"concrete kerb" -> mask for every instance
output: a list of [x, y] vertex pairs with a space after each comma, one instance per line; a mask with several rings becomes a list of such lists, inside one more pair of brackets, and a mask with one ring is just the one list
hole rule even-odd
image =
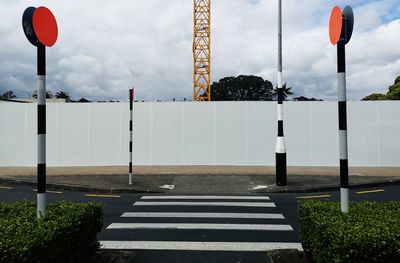
[[[339, 184], [331, 185], [323, 185], [315, 187], [292, 188], [291, 188], [289, 182], [289, 186], [284, 187], [280, 187], [275, 185], [268, 186], [269, 190], [253, 190], [254, 193], [266, 193], [264, 192], [271, 193], [315, 193], [335, 191], [340, 190]], [[354, 184], [350, 184], [349, 189], [356, 189], [372, 187], [381, 187], [395, 185], [400, 185], [400, 179], [392, 180], [380, 181], [364, 183]]]
[[[170, 190], [136, 186], [135, 185], [124, 188], [118, 188], [112, 187], [108, 188], [102, 187], [78, 185], [62, 183], [47, 183], [48, 190], [57, 190], [78, 191], [94, 193], [108, 193], [112, 194], [123, 193], [152, 193], [167, 194], [171, 192]], [[331, 185], [326, 185], [307, 187], [290, 187], [290, 181], [289, 186], [281, 187], [275, 185], [268, 185], [268, 189], [253, 190], [249, 190], [249, 194], [259, 195], [267, 193], [314, 193], [334, 191], [339, 190], [340, 188], [339, 184]], [[380, 187], [394, 185], [400, 185], [400, 179], [391, 179], [389, 180], [355, 184], [350, 185], [350, 189], [355, 189], [371, 187]], [[37, 186], [37, 182], [32, 180], [24, 180], [4, 177], [0, 179], [0, 183], [11, 185]], [[179, 192], [179, 194], [185, 194], [185, 192]], [[188, 194], [194, 194], [193, 193], [186, 193]]]
[[[93, 187], [77, 185], [66, 184], [46, 183], [48, 190], [62, 190], [73, 191], [77, 192], [77, 191], [93, 193], [107, 193], [111, 194], [134, 193], [166, 193], [167, 191], [160, 189], [149, 189], [132, 186], [133, 187], [121, 188], [109, 188]], [[32, 186], [37, 187], [37, 181], [22, 180], [11, 178], [0, 178], [0, 183], [11, 185]]]

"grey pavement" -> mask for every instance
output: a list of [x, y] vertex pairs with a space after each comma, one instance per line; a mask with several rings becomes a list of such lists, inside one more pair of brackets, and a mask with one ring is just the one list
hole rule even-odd
[[[166, 166], [150, 167], [140, 166], [134, 168], [134, 185], [128, 186], [128, 167], [47, 167], [47, 188], [90, 191], [95, 192], [122, 193], [142, 193], [146, 192], [180, 194], [244, 194], [272, 192], [315, 192], [339, 189], [339, 167], [288, 167], [288, 187], [276, 187], [275, 182], [275, 167], [211, 166]], [[364, 168], [350, 168], [350, 187], [358, 187], [400, 184], [400, 167]], [[0, 183], [30, 185], [36, 185], [36, 167], [0, 167]]]

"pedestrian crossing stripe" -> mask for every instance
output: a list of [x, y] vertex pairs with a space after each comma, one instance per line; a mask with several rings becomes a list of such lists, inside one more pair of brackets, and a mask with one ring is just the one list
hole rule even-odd
[[138, 201], [133, 204], [133, 206], [226, 206], [253, 207], [275, 207], [275, 204], [271, 202], [146, 202]]
[[258, 252], [281, 249], [296, 249], [303, 252], [303, 250], [301, 243], [270, 242], [194, 242], [172, 241], [100, 241], [101, 249], [135, 250], [169, 250], [192, 251], [235, 251]]
[[121, 215], [121, 217], [128, 218], [227, 218], [248, 219], [285, 219], [282, 214], [262, 213], [202, 213], [172, 212], [126, 212]]
[[289, 225], [265, 224], [219, 224], [197, 223], [113, 223], [106, 228], [108, 229], [163, 229], [186, 230], [243, 230], [250, 231], [248, 230], [267, 231], [293, 231], [293, 228]]
[[196, 196], [190, 195], [166, 195], [162, 196], [144, 196], [140, 198], [143, 200], [161, 200], [178, 199], [191, 200], [189, 199], [196, 200], [203, 199], [224, 200], [269, 200], [271, 199], [267, 196], [204, 196], [200, 195]]

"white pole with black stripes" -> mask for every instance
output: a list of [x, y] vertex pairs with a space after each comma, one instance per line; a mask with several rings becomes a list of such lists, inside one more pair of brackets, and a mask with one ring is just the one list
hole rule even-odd
[[278, 134], [276, 144], [276, 185], [281, 186], [287, 186], [287, 177], [286, 150], [284, 137], [283, 126], [283, 90], [282, 73], [283, 69], [282, 64], [282, 0], [279, 0], [278, 7], [278, 104], [277, 108], [278, 122]]
[[333, 45], [337, 45], [337, 56], [338, 88], [338, 110], [339, 132], [339, 142], [340, 176], [340, 190], [341, 212], [346, 214], [349, 210], [349, 184], [348, 161], [348, 147], [347, 124], [347, 107], [346, 84], [346, 67], [345, 46], [350, 40], [352, 35], [354, 24], [354, 15], [351, 7], [347, 6], [341, 11], [339, 7], [335, 6], [332, 11], [330, 19], [329, 28], [330, 40]]
[[130, 133], [129, 152], [129, 185], [132, 185], [133, 183], [133, 172], [132, 168], [133, 156], [132, 152], [133, 150], [133, 107], [134, 93], [134, 89], [133, 87], [129, 90], [130, 104], [130, 123], [129, 125], [130, 129]]
[[345, 45], [342, 40], [338, 42], [337, 48], [338, 70], [338, 110], [339, 128], [340, 170], [340, 182], [341, 204], [341, 212], [347, 213], [349, 209], [349, 190], [348, 167], [348, 154], [347, 131], [347, 113], [346, 80], [345, 50]]
[[39, 43], [37, 46], [37, 76], [38, 74], [37, 83], [37, 131], [38, 135], [37, 140], [37, 198], [37, 218], [46, 218], [46, 51], [45, 46]]

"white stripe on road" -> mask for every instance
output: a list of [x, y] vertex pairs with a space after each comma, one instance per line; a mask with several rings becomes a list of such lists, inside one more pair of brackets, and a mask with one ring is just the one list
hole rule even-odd
[[181, 212], [183, 213], [157, 212], [126, 212], [120, 217], [155, 218], [227, 218], [250, 219], [285, 219], [283, 215], [281, 214], [257, 213], [189, 213]]
[[113, 223], [106, 228], [108, 229], [163, 229], [186, 230], [247, 230], [270, 231], [293, 231], [293, 228], [289, 225], [262, 224], [213, 224], [191, 223]]
[[303, 249], [301, 243], [266, 242], [184, 242], [162, 241], [100, 241], [101, 249], [135, 250], [172, 250], [195, 251], [252, 251], [256, 252], [281, 249], [296, 249], [303, 252]]
[[186, 200], [191, 199], [195, 200], [204, 199], [210, 199], [219, 200], [223, 199], [240, 200], [270, 200], [270, 198], [266, 196], [204, 196], [200, 195], [196, 196], [182, 196], [184, 195], [179, 196], [175, 195], [177, 196], [144, 196], [140, 199], [147, 200], [155, 200], [176, 199], [184, 199]]
[[275, 204], [271, 202], [144, 202], [138, 201], [133, 204], [133, 206], [229, 206], [248, 207], [275, 207]]

